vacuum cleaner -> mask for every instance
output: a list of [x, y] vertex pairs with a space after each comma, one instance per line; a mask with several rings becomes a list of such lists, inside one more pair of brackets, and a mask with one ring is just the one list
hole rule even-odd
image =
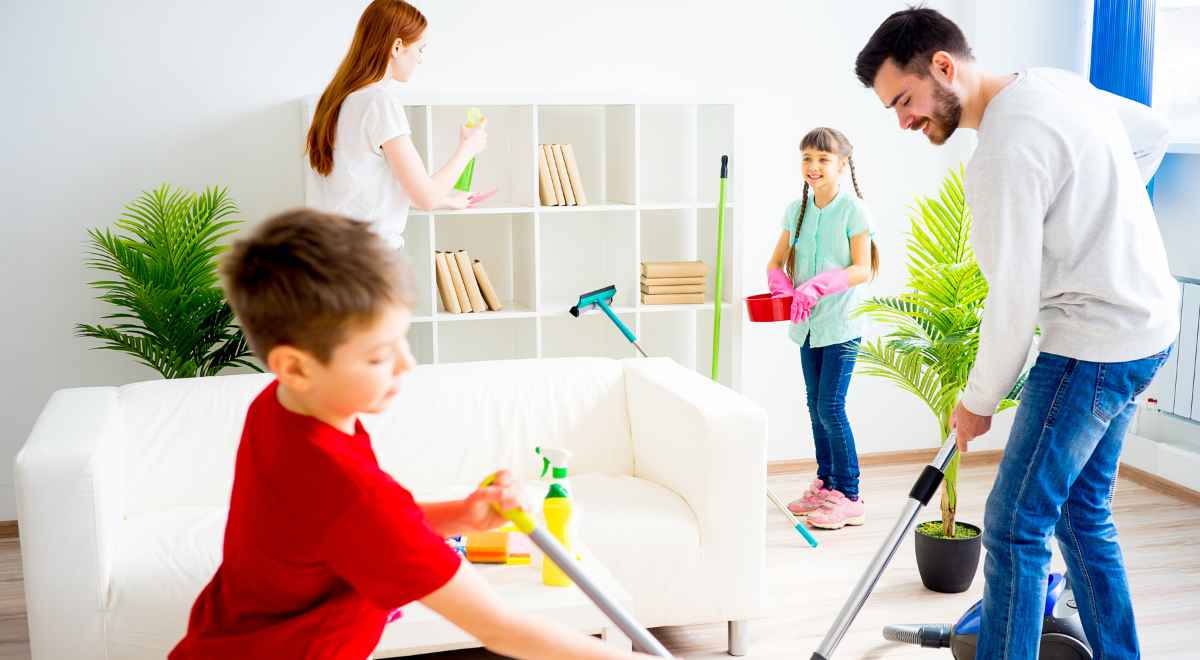
[[[1076, 604], [1067, 579], [1061, 574], [1053, 573], [1048, 578], [1047, 595], [1038, 657], [1044, 660], [1090, 660], [1093, 656], [1080, 621]], [[883, 636], [886, 640], [922, 646], [928, 648], [950, 648], [955, 660], [974, 660], [982, 615], [982, 600], [973, 605], [955, 624], [925, 624], [889, 625], [884, 628]]]
[[[901, 544], [915, 525], [918, 512], [935, 494], [944, 477], [944, 471], [957, 451], [956, 434], [951, 432], [934, 459], [925, 467], [910, 491], [908, 500], [899, 518], [852, 591], [811, 660], [829, 660]], [[1080, 622], [1074, 599], [1063, 576], [1054, 574], [1049, 579], [1040, 657], [1046, 660], [1085, 660], [1093, 657]], [[956, 660], [973, 660], [982, 612], [982, 601], [970, 608], [955, 625], [899, 625], [886, 627], [883, 634], [886, 639], [936, 648], [950, 648]]]

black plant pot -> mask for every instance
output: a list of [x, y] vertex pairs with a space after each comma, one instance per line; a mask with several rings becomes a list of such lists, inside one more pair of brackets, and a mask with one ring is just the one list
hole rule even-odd
[[958, 522], [957, 526], [964, 526], [977, 532], [976, 536], [965, 539], [937, 538], [915, 531], [915, 548], [919, 572], [925, 587], [933, 591], [945, 593], [961, 593], [970, 588], [978, 567], [982, 544], [982, 536], [980, 528], [974, 525]]

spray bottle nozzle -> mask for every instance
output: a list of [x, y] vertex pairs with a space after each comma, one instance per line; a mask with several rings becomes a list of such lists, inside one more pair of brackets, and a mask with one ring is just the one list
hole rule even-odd
[[568, 463], [571, 457], [571, 453], [565, 449], [536, 447], [534, 451], [542, 457], [542, 469], [539, 476], [542, 477], [546, 476], [547, 472], [551, 472], [552, 478], [557, 479], [562, 479], [568, 477]]

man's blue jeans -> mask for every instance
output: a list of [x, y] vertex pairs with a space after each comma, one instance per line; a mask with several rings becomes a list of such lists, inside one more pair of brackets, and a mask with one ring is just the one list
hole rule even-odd
[[1130, 593], [1110, 506], [1125, 433], [1136, 409], [1135, 402], [1169, 354], [1170, 348], [1151, 357], [1120, 363], [1093, 363], [1045, 353], [1040, 354], [1026, 383], [1013, 426], [986, 509], [983, 542], [986, 549], [983, 615], [977, 657], [983, 659], [1031, 660], [1037, 657], [1051, 556], [1050, 535], [1056, 535], [1065, 560], [1086, 634], [1097, 660], [1140, 658]]

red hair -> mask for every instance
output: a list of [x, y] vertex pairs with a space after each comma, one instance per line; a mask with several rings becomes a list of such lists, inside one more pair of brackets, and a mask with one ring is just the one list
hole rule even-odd
[[333, 152], [337, 122], [342, 104], [349, 94], [380, 79], [386, 74], [393, 44], [399, 39], [407, 46], [416, 42], [427, 28], [427, 20], [420, 11], [403, 0], [374, 0], [364, 11], [359, 20], [351, 46], [333, 78], [320, 97], [307, 138], [306, 151], [311, 167], [325, 177], [333, 170]]

